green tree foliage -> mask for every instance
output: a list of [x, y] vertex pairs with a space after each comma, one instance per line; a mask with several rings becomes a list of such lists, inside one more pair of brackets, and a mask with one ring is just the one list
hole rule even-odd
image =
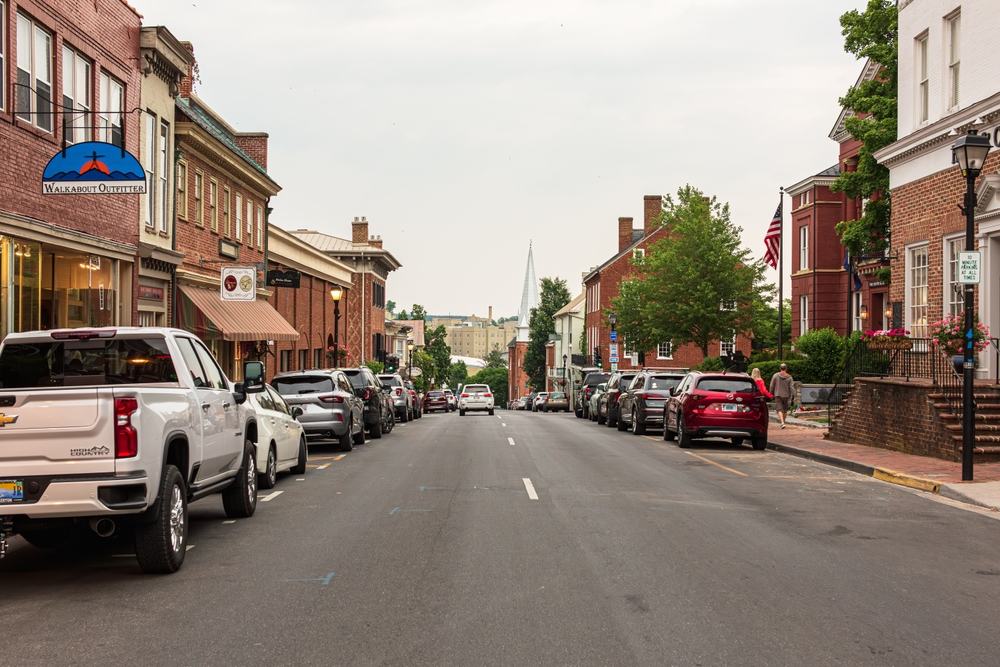
[[505, 407], [509, 399], [508, 386], [508, 369], [505, 367], [487, 367], [476, 374], [471, 381], [477, 384], [487, 384], [491, 389], [494, 396], [494, 406]]
[[385, 306], [386, 311], [390, 313], [394, 313], [397, 305], [393, 300], [387, 300]]
[[839, 375], [842, 367], [845, 347], [845, 339], [837, 334], [832, 328], [822, 328], [809, 331], [798, 338], [795, 344], [796, 350], [805, 356], [804, 370], [812, 382], [825, 383], [833, 383]]
[[382, 362], [375, 360], [369, 360], [364, 363], [373, 373], [378, 374], [384, 372], [384, 365]]
[[[752, 347], [755, 354], [764, 350], [777, 350], [778, 314], [776, 302], [776, 290], [767, 290], [755, 298], [752, 304], [753, 310], [752, 326], [750, 330], [753, 336]], [[791, 302], [787, 298], [784, 303], [782, 341], [786, 348], [791, 343]]]
[[487, 354], [485, 360], [486, 364], [485, 368], [507, 368], [508, 364], [507, 359], [500, 349], [495, 348]]
[[540, 304], [532, 310], [529, 325], [529, 341], [524, 360], [524, 370], [529, 379], [529, 384], [535, 387], [544, 387], [546, 362], [545, 347], [551, 334], [556, 334], [553, 318], [556, 312], [566, 305], [571, 299], [565, 279], [545, 277], [541, 280]]
[[663, 221], [670, 233], [648, 249], [645, 258], [636, 263], [637, 279], [623, 284], [624, 290], [612, 303], [619, 320], [618, 327], [632, 348], [651, 349], [657, 342], [670, 341], [676, 346], [687, 343], [694, 343], [707, 358], [712, 341], [731, 338], [735, 332], [747, 332], [753, 328], [754, 300], [773, 287], [764, 283], [764, 262], [753, 260], [751, 252], [741, 246], [742, 229], [731, 222], [729, 206], [689, 185], [679, 189], [676, 198], [664, 197]]
[[408, 312], [405, 309], [400, 311], [397, 315], [397, 319], [400, 320], [407, 320], [411, 319]]
[[423, 349], [418, 348], [413, 351], [412, 360], [413, 367], [420, 369], [420, 374], [412, 378], [417, 389], [423, 392], [431, 388], [435, 372], [435, 361], [433, 357]]
[[410, 313], [410, 317], [407, 319], [426, 321], [427, 314], [423, 306], [419, 304], [413, 304]]
[[869, 59], [880, 66], [876, 77], [852, 87], [840, 100], [842, 106], [855, 112], [845, 122], [846, 129], [861, 143], [856, 171], [843, 171], [831, 187], [853, 198], [860, 197], [869, 201], [859, 219], [839, 222], [837, 231], [845, 247], [855, 257], [880, 254], [888, 247], [890, 227], [889, 169], [875, 161], [873, 153], [896, 140], [897, 128], [897, 67], [896, 60], [898, 36], [897, 22], [898, 14], [895, 0], [869, 0], [863, 11], [851, 10], [842, 15], [840, 19], [846, 51], [862, 59]]
[[431, 375], [435, 387], [446, 380], [448, 371], [451, 364], [451, 349], [446, 342], [447, 333], [444, 325], [439, 325], [437, 328], [425, 330], [425, 351], [434, 360]]
[[467, 382], [469, 377], [467, 368], [465, 362], [459, 361], [449, 365], [447, 373], [447, 381], [449, 388], [456, 390]]

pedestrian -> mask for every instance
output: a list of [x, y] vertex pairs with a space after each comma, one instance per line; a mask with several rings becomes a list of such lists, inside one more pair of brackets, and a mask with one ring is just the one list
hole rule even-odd
[[781, 429], [785, 429], [785, 419], [788, 412], [793, 395], [793, 379], [787, 368], [787, 364], [782, 363], [778, 372], [773, 375], [770, 381], [770, 392], [774, 395], [775, 405], [775, 409], [778, 415]]
[[738, 373], [746, 373], [747, 358], [741, 350], [736, 350], [730, 359], [731, 367], [731, 371]]
[[773, 394], [769, 391], [764, 382], [759, 368], [756, 367], [751, 370], [751, 377], [754, 381], [758, 390], [766, 399], [770, 400], [774, 398]]

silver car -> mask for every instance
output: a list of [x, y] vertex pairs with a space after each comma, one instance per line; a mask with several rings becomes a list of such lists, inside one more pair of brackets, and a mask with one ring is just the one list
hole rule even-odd
[[280, 374], [271, 383], [291, 409], [298, 406], [303, 412], [298, 419], [308, 440], [333, 439], [337, 440], [341, 450], [350, 451], [354, 444], [364, 444], [364, 404], [356, 394], [346, 375], [339, 370], [328, 371], [309, 371]]

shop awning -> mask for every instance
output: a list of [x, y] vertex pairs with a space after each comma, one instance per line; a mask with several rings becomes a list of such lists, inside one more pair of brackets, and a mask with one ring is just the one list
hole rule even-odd
[[181, 303], [179, 326], [200, 336], [215, 335], [229, 341], [297, 341], [301, 334], [291, 325], [266, 301], [259, 300], [243, 302], [222, 300], [218, 289], [213, 290], [183, 285], [179, 287], [187, 303]]

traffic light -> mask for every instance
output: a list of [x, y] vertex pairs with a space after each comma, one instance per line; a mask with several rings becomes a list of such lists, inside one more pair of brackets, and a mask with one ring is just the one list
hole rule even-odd
[[601, 350], [600, 346], [595, 346], [594, 349], [593, 362], [596, 367], [602, 367], [602, 363]]

